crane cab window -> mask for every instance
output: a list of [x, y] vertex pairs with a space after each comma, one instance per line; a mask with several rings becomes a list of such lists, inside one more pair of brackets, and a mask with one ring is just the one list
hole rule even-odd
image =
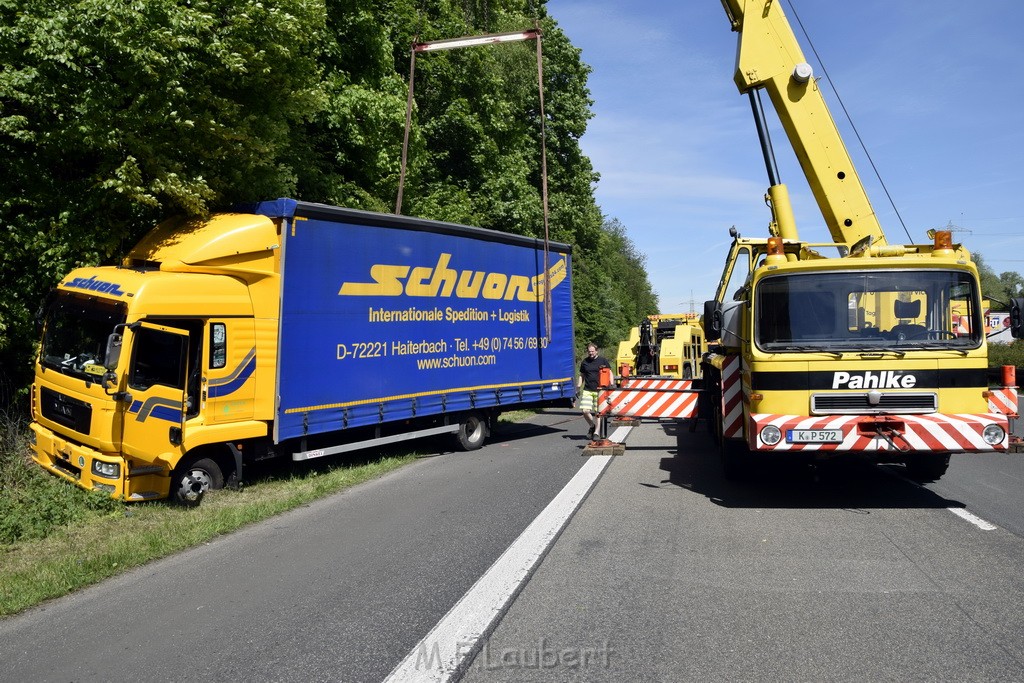
[[733, 245], [721, 278], [719, 294], [724, 297], [728, 297], [734, 300], [741, 300], [746, 298], [753, 267], [753, 256], [750, 248], [746, 245]]
[[813, 272], [766, 277], [758, 283], [755, 299], [756, 343], [765, 351], [792, 352], [885, 349], [897, 346], [903, 351], [919, 348], [973, 348], [981, 343], [980, 297], [972, 276], [966, 271], [931, 269], [908, 269], [887, 271]]

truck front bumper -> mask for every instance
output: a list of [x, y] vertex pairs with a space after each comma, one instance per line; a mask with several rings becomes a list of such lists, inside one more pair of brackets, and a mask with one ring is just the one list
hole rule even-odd
[[846, 452], [891, 451], [907, 453], [974, 453], [1007, 451], [1009, 424], [1006, 415], [988, 414], [838, 415], [813, 417], [792, 415], [750, 414], [748, 424], [749, 446], [753, 451], [772, 452]]
[[101, 492], [117, 499], [132, 501], [150, 500], [166, 497], [169, 489], [169, 473], [166, 468], [159, 466], [138, 467], [125, 460], [119, 453], [109, 454], [68, 440], [44, 426], [31, 423], [33, 459], [47, 471], [74, 483], [83, 489]]

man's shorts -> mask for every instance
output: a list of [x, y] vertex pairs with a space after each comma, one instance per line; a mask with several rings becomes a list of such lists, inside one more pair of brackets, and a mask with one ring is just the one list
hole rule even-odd
[[593, 413], [597, 412], [598, 400], [599, 392], [583, 390], [580, 394], [578, 406], [581, 411]]

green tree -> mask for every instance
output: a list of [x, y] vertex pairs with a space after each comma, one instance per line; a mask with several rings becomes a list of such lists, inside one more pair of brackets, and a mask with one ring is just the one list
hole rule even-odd
[[317, 36], [315, 57], [320, 74], [323, 99], [321, 107], [305, 124], [294, 131], [291, 165], [297, 177], [295, 193], [298, 198], [361, 209], [387, 212], [393, 211], [398, 185], [402, 138], [405, 121], [407, 73], [402, 73], [418, 20], [415, 2], [403, 0], [326, 0], [324, 30]]
[[[545, 119], [551, 239], [573, 244], [577, 283], [577, 336], [613, 342], [653, 300], [640, 258], [618, 223], [604, 224], [592, 193], [598, 177], [578, 144], [591, 115], [586, 66], [541, 0], [119, 0], [0, 0], [0, 150], [5, 193], [0, 199], [0, 281], [7, 295], [0, 303], [0, 363], [26, 372], [35, 336], [31, 316], [46, 291], [76, 265], [117, 262], [153, 223], [175, 213], [196, 217], [235, 203], [282, 196], [390, 212], [397, 194], [412, 42], [538, 27], [543, 31]], [[539, 237], [545, 235], [541, 197], [541, 125], [534, 43], [519, 43], [432, 54], [418, 60], [405, 213]]]
[[975, 253], [971, 255], [978, 268], [983, 297], [992, 301], [992, 310], [1006, 310], [1012, 298], [1024, 296], [1024, 279], [1019, 272], [1011, 271], [1006, 271], [998, 275], [985, 261], [981, 253]]
[[0, 285], [8, 294], [0, 303], [0, 354], [22, 366], [34, 335], [29, 320], [44, 291], [76, 265], [116, 260], [152, 222], [170, 214], [200, 215], [236, 200], [287, 194], [295, 189], [295, 175], [286, 163], [293, 127], [321, 108], [323, 99], [317, 64], [310, 54], [310, 41], [323, 30], [323, 4], [307, 0], [275, 0], [258, 4], [244, 0], [154, 0], [126, 2], [103, 0], [5, 0], [0, 6], [0, 153], [5, 157], [4, 192], [0, 200]]
[[593, 341], [604, 349], [626, 338], [630, 330], [648, 315], [658, 312], [658, 302], [645, 272], [646, 256], [638, 251], [627, 235], [625, 228], [619, 220], [606, 218], [602, 225], [597, 249], [589, 255], [575, 273], [577, 280], [575, 292], [578, 321], [583, 342]]
[[1006, 297], [1004, 300], [1008, 302], [1009, 299], [1024, 296], [1024, 279], [1019, 272], [1012, 271], [1007, 271], [999, 274], [999, 280], [1002, 287], [1002, 290]]

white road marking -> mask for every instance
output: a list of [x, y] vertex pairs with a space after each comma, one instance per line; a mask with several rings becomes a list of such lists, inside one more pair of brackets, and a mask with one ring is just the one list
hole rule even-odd
[[392, 671], [384, 683], [452, 681], [469, 662], [507, 607], [602, 473], [613, 456], [591, 456], [571, 480], [474, 585]]
[[977, 516], [963, 508], [955, 507], [948, 507], [949, 511], [985, 531], [989, 531], [997, 529], [997, 526]]
[[618, 426], [608, 437], [609, 440], [618, 443], [624, 443], [628, 435], [633, 428], [632, 426]]
[[[983, 531], [989, 531], [997, 529], [997, 526], [961, 507], [948, 507], [947, 510], [976, 526]], [[929, 490], [924, 485], [909, 478], [897, 471], [889, 467], [881, 467], [882, 471], [901, 479], [917, 487], [925, 490]]]

